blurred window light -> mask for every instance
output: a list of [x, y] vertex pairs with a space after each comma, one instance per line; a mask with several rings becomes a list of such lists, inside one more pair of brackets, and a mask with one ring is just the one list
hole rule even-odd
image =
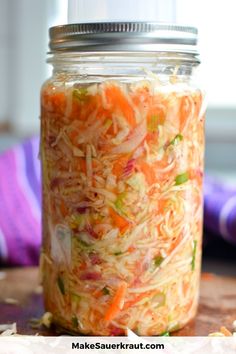
[[50, 27], [67, 23], [68, 11], [68, 4], [66, 0], [46, 0], [48, 5], [48, 15], [49, 13], [48, 20], [48, 27]]
[[236, 72], [235, 68], [236, 62], [236, 47], [235, 4], [235, 0], [221, 0], [217, 1], [209, 0], [200, 1], [186, 0], [176, 0], [176, 18], [178, 22], [186, 23], [190, 23], [197, 26], [199, 30], [199, 48], [202, 62], [200, 71], [201, 75], [201, 80], [207, 92], [209, 107], [230, 107], [236, 108], [236, 97], [235, 88]]

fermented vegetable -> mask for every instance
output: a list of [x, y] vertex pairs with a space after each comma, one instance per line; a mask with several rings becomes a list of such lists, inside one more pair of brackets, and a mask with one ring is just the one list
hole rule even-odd
[[96, 335], [116, 335], [125, 334], [128, 328], [143, 336], [166, 334], [182, 326], [195, 315], [197, 305], [201, 254], [202, 216], [202, 185], [204, 144], [202, 106], [202, 93], [187, 82], [162, 82], [152, 77], [142, 80], [102, 80], [96, 83], [83, 81], [65, 83], [58, 73], [57, 82], [48, 81], [42, 89], [41, 144], [41, 154], [43, 174], [43, 218], [44, 241], [41, 256], [46, 310], [52, 313], [55, 322], [74, 332]]

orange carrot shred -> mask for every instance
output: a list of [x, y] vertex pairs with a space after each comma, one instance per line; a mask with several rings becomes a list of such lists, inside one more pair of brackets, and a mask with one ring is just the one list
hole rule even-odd
[[134, 111], [132, 107], [129, 103], [125, 96], [122, 92], [119, 87], [118, 87], [114, 85], [113, 86], [107, 87], [105, 91], [106, 92], [107, 100], [108, 104], [110, 105], [112, 110], [119, 110], [123, 114], [127, 121], [131, 126], [131, 127], [135, 127], [137, 125], [136, 123]]
[[146, 297], [151, 297], [151, 293], [152, 295], [153, 291], [148, 291], [146, 292], [145, 292], [136, 296], [135, 298], [130, 301], [126, 302], [124, 306], [124, 309], [127, 309], [131, 307], [132, 306], [133, 306], [141, 300], [145, 298]]
[[232, 336], [232, 334], [225, 326], [221, 326], [220, 328], [220, 332], [226, 336]]
[[126, 166], [129, 159], [130, 158], [126, 155], [121, 157], [115, 161], [113, 167], [112, 172], [115, 176], [119, 177], [123, 174], [125, 167]]
[[139, 163], [139, 167], [141, 171], [145, 176], [147, 183], [150, 185], [154, 184], [156, 181], [156, 176], [154, 170], [154, 168], [152, 167], [147, 163], [143, 161], [140, 161]]
[[215, 277], [216, 276], [212, 273], [205, 272], [201, 274], [202, 281], [203, 280], [210, 281], [214, 279]]
[[126, 219], [121, 216], [112, 208], [110, 208], [110, 215], [113, 220], [115, 224], [120, 230], [122, 232], [124, 232], [129, 225], [129, 223]]
[[68, 213], [68, 208], [66, 206], [64, 201], [62, 200], [60, 205], [60, 209], [63, 216], [64, 218]]
[[82, 172], [85, 173], [86, 173], [86, 164], [85, 159], [81, 158], [80, 161], [80, 167]]
[[105, 321], [110, 321], [116, 317], [116, 316], [120, 311], [123, 307], [124, 303], [124, 299], [126, 294], [127, 288], [127, 284], [126, 282], [122, 282], [118, 288], [115, 294], [111, 304], [105, 314], [105, 318], [104, 316]]

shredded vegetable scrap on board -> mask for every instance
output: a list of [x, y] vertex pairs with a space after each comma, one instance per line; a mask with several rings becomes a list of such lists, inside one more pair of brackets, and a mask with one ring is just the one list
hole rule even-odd
[[[236, 334], [236, 332], [232, 332], [228, 330], [225, 326], [221, 326], [220, 329], [220, 331], [218, 332], [214, 332], [209, 334], [209, 336], [216, 337], [224, 337], [235, 336]], [[235, 320], [233, 323], [233, 330], [234, 328], [234, 324]]]
[[0, 336], [6, 336], [15, 335], [17, 332], [17, 328], [16, 323], [13, 323], [9, 324], [0, 324], [0, 334], [1, 332]]
[[4, 302], [7, 304], [12, 305], [18, 305], [19, 304], [19, 300], [12, 298], [11, 298], [7, 297], [9, 298], [4, 298]]
[[0, 280], [5, 280], [6, 276], [6, 272], [2, 271], [0, 271]]

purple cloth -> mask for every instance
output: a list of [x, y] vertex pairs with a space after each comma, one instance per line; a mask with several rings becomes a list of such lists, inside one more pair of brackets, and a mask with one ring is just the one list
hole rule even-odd
[[[0, 262], [9, 265], [33, 265], [38, 264], [40, 246], [41, 242], [41, 194], [40, 171], [40, 164], [38, 158], [39, 142], [39, 138], [34, 138], [23, 143], [4, 153], [0, 157]], [[204, 216], [204, 228], [209, 232], [222, 237], [229, 242], [236, 244], [236, 186], [231, 186], [215, 182], [214, 178], [205, 177], [204, 196], [205, 201]]]
[[40, 165], [37, 156], [38, 156], [39, 138], [34, 138], [23, 143], [23, 144], [5, 152], [0, 157], [0, 261], [5, 264], [10, 265], [34, 265], [38, 263], [38, 259], [41, 240], [41, 204]]
[[236, 244], [236, 182], [234, 185], [230, 184], [223, 183], [215, 180], [215, 178], [207, 176], [205, 179], [204, 188], [204, 225], [205, 229], [213, 234], [217, 235], [229, 242]]

